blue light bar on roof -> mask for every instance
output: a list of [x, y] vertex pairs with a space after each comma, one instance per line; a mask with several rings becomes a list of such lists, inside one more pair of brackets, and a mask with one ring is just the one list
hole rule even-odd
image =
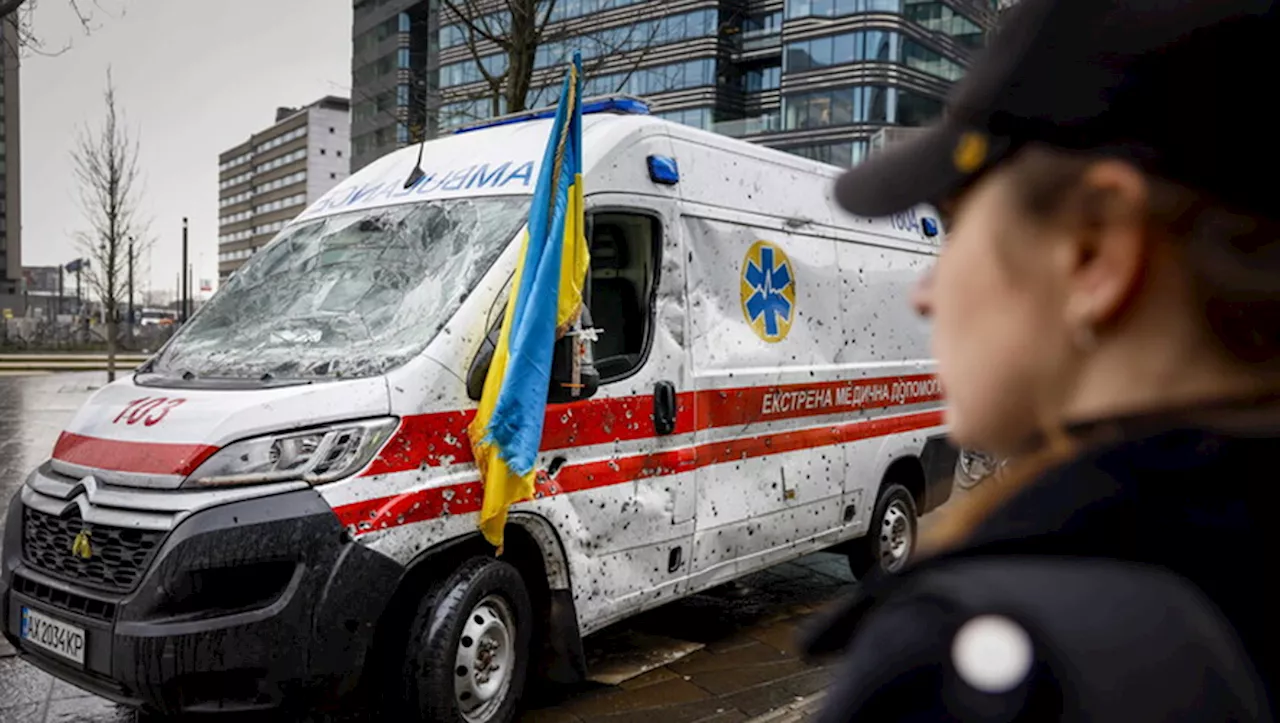
[[[583, 114], [610, 113], [629, 115], [648, 115], [650, 111], [648, 104], [642, 100], [628, 96], [607, 96], [594, 99], [586, 99], [583, 104]], [[489, 128], [536, 120], [553, 118], [556, 113], [556, 105], [551, 107], [502, 117], [457, 129], [454, 133], [459, 134]]]

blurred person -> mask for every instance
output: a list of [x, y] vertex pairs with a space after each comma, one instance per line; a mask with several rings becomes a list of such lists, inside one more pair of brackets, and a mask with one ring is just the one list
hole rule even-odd
[[941, 256], [917, 288], [913, 305], [933, 324], [933, 345], [954, 443], [1014, 459], [1006, 472], [957, 501], [921, 543], [922, 556], [902, 575], [862, 580], [857, 594], [824, 617], [805, 643], [810, 655], [844, 653], [821, 721], [1271, 721], [1278, 675], [1275, 584], [1267, 581], [1268, 552], [1276, 549], [1272, 486], [1280, 444], [1280, 138], [1265, 105], [1278, 27], [1274, 3], [1258, 0], [1022, 0], [955, 90], [939, 125], [851, 170], [837, 182], [836, 199], [849, 212], [882, 217], [927, 201], [939, 208], [948, 227]]

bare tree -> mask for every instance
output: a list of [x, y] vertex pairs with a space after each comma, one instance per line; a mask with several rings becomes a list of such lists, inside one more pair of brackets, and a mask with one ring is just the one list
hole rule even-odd
[[[64, 44], [59, 50], [49, 51], [40, 37], [33, 32], [31, 19], [38, 4], [37, 0], [0, 0], [0, 21], [11, 24], [16, 30], [17, 47], [5, 47], [6, 52], [17, 53], [24, 49], [43, 55], [58, 55], [70, 48], [70, 42]], [[79, 22], [84, 33], [88, 34], [95, 29], [93, 10], [106, 11], [100, 4], [99, 0], [64, 0]]]
[[[86, 129], [81, 132], [72, 153], [75, 174], [79, 183], [80, 199], [91, 229], [78, 234], [78, 240], [90, 262], [87, 280], [104, 307], [108, 357], [108, 380], [114, 381], [120, 302], [125, 299], [132, 238], [140, 238], [145, 230], [139, 220], [138, 207], [141, 188], [138, 161], [139, 146], [124, 121], [119, 110], [111, 74], [109, 69], [104, 95], [105, 117], [97, 130]], [[135, 240], [132, 251], [135, 256], [141, 250]]]
[[[583, 67], [584, 78], [591, 79], [609, 64], [622, 67], [618, 89], [624, 86], [646, 57], [655, 40], [659, 25], [657, 21], [652, 22], [647, 37], [636, 21], [643, 15], [643, 6], [628, 7], [627, 22], [574, 30], [567, 23], [558, 23], [552, 19], [558, 0], [442, 0], [446, 16], [441, 22], [448, 24], [458, 24], [463, 30], [463, 42], [483, 82], [483, 91], [471, 100], [488, 100], [490, 116], [524, 111], [540, 100], [542, 87], [534, 88], [538, 48], [576, 38], [591, 59]], [[502, 57], [506, 62], [499, 73], [487, 65], [486, 58]], [[625, 35], [619, 38], [611, 32], [625, 27]]]

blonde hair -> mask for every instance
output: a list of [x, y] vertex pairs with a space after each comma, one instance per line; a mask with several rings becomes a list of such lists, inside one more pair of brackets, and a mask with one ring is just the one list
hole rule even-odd
[[[1280, 221], [1231, 210], [1203, 193], [1149, 174], [1148, 223], [1157, 235], [1180, 246], [1197, 304], [1204, 310], [1203, 322], [1225, 351], [1252, 372], [1280, 378], [1280, 242]], [[1067, 434], [1060, 420], [1043, 419], [1039, 448], [1017, 459], [987, 481], [942, 510], [936, 523], [921, 533], [920, 554], [926, 557], [962, 546], [988, 518], [1047, 471], [1076, 457], [1084, 441]], [[1098, 201], [1082, 191], [1080, 180], [1097, 157], [1030, 145], [1008, 161], [1020, 207], [1033, 218], [1047, 220], [1091, 212], [1090, 205]]]

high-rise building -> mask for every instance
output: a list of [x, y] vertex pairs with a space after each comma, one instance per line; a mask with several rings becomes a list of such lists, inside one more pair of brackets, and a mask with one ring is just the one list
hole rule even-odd
[[17, 28], [12, 16], [0, 22], [0, 55], [3, 61], [0, 65], [0, 291], [1, 305], [15, 314], [23, 314], [21, 301], [23, 272], [21, 231], [20, 160], [19, 70], [20, 58]]
[[433, 116], [427, 113], [434, 94], [436, 77], [432, 63], [436, 55], [436, 0], [355, 0], [354, 11], [352, 67], [352, 151], [350, 168], [353, 172], [391, 151], [435, 134]]
[[[997, 0], [558, 0], [536, 56], [527, 107], [545, 106], [557, 99], [565, 65], [575, 48], [583, 51], [587, 96], [622, 93], [645, 97], [660, 117], [754, 141], [826, 162], [849, 166], [866, 156], [871, 138], [884, 127], [922, 125], [939, 116], [947, 93], [997, 20]], [[439, 32], [439, 106], [432, 102], [441, 131], [506, 111], [501, 101], [495, 105], [487, 77], [498, 77], [507, 70], [508, 55], [493, 43], [468, 32], [465, 24], [445, 16]], [[510, 22], [495, 6], [487, 18], [491, 27], [504, 28]]]
[[219, 280], [223, 281], [309, 204], [349, 175], [350, 105], [348, 99], [329, 96], [302, 108], [278, 108], [274, 125], [219, 155]]

